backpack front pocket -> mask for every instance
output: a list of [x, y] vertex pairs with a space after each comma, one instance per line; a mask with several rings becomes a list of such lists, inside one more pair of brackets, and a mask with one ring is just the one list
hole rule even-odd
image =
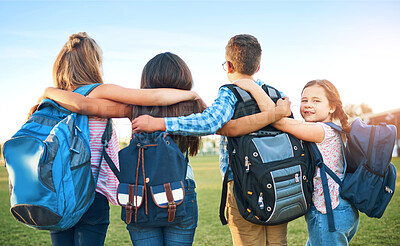
[[[120, 183], [118, 187], [117, 202], [118, 200], [119, 205], [120, 205], [124, 207], [130, 204], [133, 208], [137, 207], [137, 208], [141, 207], [143, 200], [143, 185], [138, 185], [136, 190], [136, 186], [132, 184], [124, 183]], [[134, 195], [137, 194], [136, 196]]]
[[118, 203], [122, 206], [121, 219], [125, 221], [126, 224], [130, 224], [133, 216], [135, 223], [140, 217], [145, 221], [148, 220], [146, 215], [147, 211], [143, 211], [143, 209], [139, 210], [145, 198], [144, 195], [144, 185], [137, 185], [125, 183], [120, 183], [118, 187], [117, 198]]
[[252, 141], [257, 151], [252, 154], [255, 158], [258, 151], [258, 155], [259, 153], [262, 163], [266, 163], [273, 162], [278, 160], [282, 160], [294, 157], [293, 147], [289, 137], [287, 133], [283, 133], [275, 136], [270, 136], [257, 138], [253, 138]]
[[169, 203], [176, 203], [174, 204], [179, 205], [183, 202], [185, 194], [184, 189], [183, 183], [181, 181], [178, 181], [170, 183], [155, 186], [151, 186], [150, 188], [153, 200], [156, 205], [161, 208], [167, 208]]
[[275, 203], [273, 209], [272, 215], [269, 221], [274, 224], [274, 218], [281, 218], [278, 220], [285, 220], [285, 218], [289, 219], [295, 217], [296, 215], [303, 214], [307, 211], [308, 207], [305, 195], [303, 191], [303, 175], [301, 165], [295, 165], [282, 169], [271, 171], [272, 181], [273, 182], [272, 186], [276, 195]]
[[182, 181], [177, 181], [173, 182], [160, 185], [152, 186], [150, 187], [152, 199], [153, 199], [154, 203], [157, 207], [158, 212], [155, 215], [155, 220], [164, 220], [167, 218], [170, 223], [175, 221], [175, 218], [184, 216], [182, 212], [184, 212], [184, 206], [179, 206], [183, 203], [185, 195], [184, 186]]

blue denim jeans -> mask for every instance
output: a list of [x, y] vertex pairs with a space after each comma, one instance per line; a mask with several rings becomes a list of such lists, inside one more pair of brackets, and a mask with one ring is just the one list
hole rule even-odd
[[357, 230], [359, 223], [359, 216], [358, 212], [348, 201], [343, 199], [339, 196], [339, 204], [333, 211], [336, 232], [329, 232], [327, 215], [323, 214], [316, 210], [315, 206], [311, 206], [309, 213], [307, 213], [305, 217], [307, 224], [309, 237], [306, 246], [317, 246], [336, 245], [334, 246], [348, 245], [351, 240], [354, 236]]
[[197, 224], [198, 218], [198, 211], [194, 180], [189, 180], [185, 180], [185, 199], [183, 203], [187, 214], [186, 218], [180, 223], [163, 227], [139, 227], [131, 225], [127, 226], [133, 245], [138, 246], [173, 246], [192, 245]]
[[53, 246], [83, 246], [92, 245], [90, 246], [104, 245], [105, 238], [109, 223], [109, 204], [108, 200], [105, 196], [101, 194], [96, 192], [94, 202], [88, 210], [82, 217], [78, 223], [73, 227], [67, 230], [63, 231], [50, 231], [51, 239]]

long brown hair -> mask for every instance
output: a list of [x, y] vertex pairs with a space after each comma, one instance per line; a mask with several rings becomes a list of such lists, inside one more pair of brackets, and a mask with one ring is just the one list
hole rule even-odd
[[[143, 70], [141, 80], [141, 88], [174, 88], [178, 89], [191, 90], [193, 85], [193, 81], [191, 73], [185, 62], [178, 56], [169, 52], [165, 52], [157, 55], [146, 64]], [[203, 107], [199, 101], [186, 101], [168, 106], [138, 106], [134, 105], [132, 115], [133, 119], [141, 115], [147, 114], [156, 117], [171, 117], [186, 116], [193, 113], [198, 113], [203, 111]], [[182, 152], [189, 151], [189, 155], [193, 156], [197, 154], [200, 146], [200, 137], [192, 136], [172, 135], [173, 138]]]
[[71, 90], [84, 85], [96, 83], [103, 83], [102, 76], [102, 52], [95, 40], [89, 37], [86, 32], [79, 32], [79, 33], [71, 35], [61, 50], [57, 57], [53, 66], [53, 83], [58, 89]]
[[[64, 44], [53, 65], [53, 82], [56, 88], [67, 90], [73, 90], [80, 86], [97, 83], [103, 83], [102, 76], [102, 52], [95, 40], [89, 37], [86, 32], [79, 32], [79, 33], [71, 35], [66, 43]], [[37, 104], [31, 108], [28, 114], [28, 119], [37, 109], [39, 104]]]
[[347, 132], [351, 131], [350, 130], [350, 126], [348, 122], [348, 116], [345, 112], [342, 103], [339, 93], [336, 87], [329, 81], [325, 79], [321, 80], [313, 80], [308, 82], [304, 87], [302, 91], [302, 92], [308, 87], [316, 85], [321, 86], [325, 91], [328, 100], [331, 107], [336, 107], [336, 108], [332, 115], [332, 119], [336, 119], [340, 121], [343, 130]]

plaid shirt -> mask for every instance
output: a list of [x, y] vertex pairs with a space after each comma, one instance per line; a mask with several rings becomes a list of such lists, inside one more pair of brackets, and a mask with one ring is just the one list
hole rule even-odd
[[[186, 135], [193, 135], [200, 136], [214, 134], [225, 124], [232, 118], [237, 100], [233, 92], [226, 87], [221, 87], [218, 94], [218, 97], [213, 104], [201, 113], [192, 114], [188, 116], [174, 117], [170, 117], [164, 118], [166, 129], [167, 132], [175, 134]], [[227, 138], [225, 136], [221, 136], [220, 145], [220, 156], [219, 161], [221, 173], [224, 177], [228, 164]], [[265, 83], [260, 80], [255, 81], [260, 87]], [[230, 170], [229, 175], [231, 181], [233, 177], [232, 172]]]

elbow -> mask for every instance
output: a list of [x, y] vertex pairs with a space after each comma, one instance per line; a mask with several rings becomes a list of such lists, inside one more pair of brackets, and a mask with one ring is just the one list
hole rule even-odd
[[244, 135], [246, 134], [242, 134], [237, 132], [228, 132], [226, 136], [231, 137], [238, 137]]
[[236, 127], [232, 127], [234, 128], [228, 130], [227, 133], [226, 137], [227, 136], [232, 137], [236, 137], [244, 135], [246, 133], [240, 132], [240, 129], [239, 128], [235, 126]]
[[236, 124], [230, 122], [232, 121], [230, 121], [221, 128], [218, 130], [218, 134], [225, 136], [232, 137], [236, 137], [246, 134], [241, 132], [240, 131], [240, 127]]

